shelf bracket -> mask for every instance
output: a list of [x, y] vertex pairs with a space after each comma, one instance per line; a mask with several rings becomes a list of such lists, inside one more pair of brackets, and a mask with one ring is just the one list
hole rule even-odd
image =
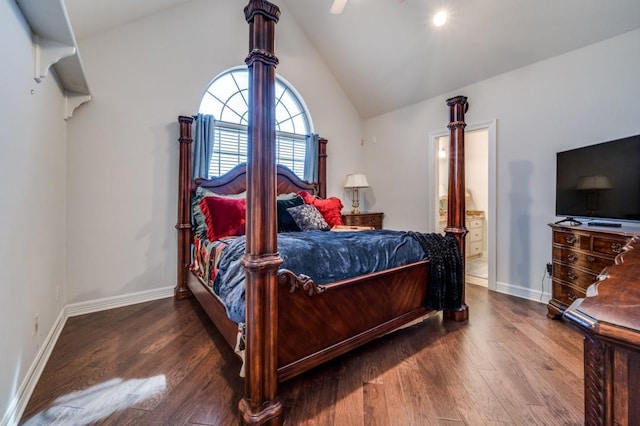
[[70, 91], [65, 90], [65, 94], [64, 98], [65, 100], [65, 104], [64, 119], [67, 120], [72, 117], [73, 113], [76, 108], [92, 99], [92, 95], [81, 94], [76, 92]]
[[62, 59], [74, 55], [76, 52], [76, 47], [67, 45], [39, 37], [38, 35], [34, 35], [34, 60], [35, 64], [34, 77], [35, 81], [39, 83], [45, 78], [51, 66], [52, 66]]

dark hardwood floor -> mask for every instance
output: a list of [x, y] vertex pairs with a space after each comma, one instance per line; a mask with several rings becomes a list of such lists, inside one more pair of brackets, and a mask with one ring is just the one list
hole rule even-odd
[[[565, 323], [547, 319], [545, 305], [491, 292], [482, 287], [467, 284], [467, 301], [470, 307], [469, 324], [443, 322], [440, 313], [417, 325], [395, 332], [279, 386], [289, 425], [463, 425], [498, 424], [577, 425], [583, 423], [582, 335]], [[24, 413], [22, 425], [236, 425], [236, 406], [242, 391], [242, 380], [237, 376], [241, 363], [214, 328], [196, 302], [165, 299], [122, 308], [69, 318]]]

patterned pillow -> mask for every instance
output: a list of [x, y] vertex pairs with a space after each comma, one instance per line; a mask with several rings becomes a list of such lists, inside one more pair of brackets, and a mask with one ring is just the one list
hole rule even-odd
[[303, 204], [301, 205], [289, 208], [287, 210], [295, 222], [302, 231], [317, 230], [321, 230], [325, 231], [331, 229], [320, 213], [317, 208], [309, 204]]
[[305, 203], [316, 207], [330, 227], [334, 227], [340, 225], [344, 225], [341, 212], [344, 206], [339, 198], [335, 197], [331, 197], [324, 199], [319, 198], [305, 191], [300, 191], [298, 194], [302, 197]]

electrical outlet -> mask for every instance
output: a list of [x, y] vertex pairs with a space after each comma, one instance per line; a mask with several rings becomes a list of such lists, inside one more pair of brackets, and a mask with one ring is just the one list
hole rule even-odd
[[547, 263], [546, 265], [546, 269], [548, 277], [551, 277], [552, 275], [552, 265], [551, 263]]
[[37, 313], [34, 318], [34, 335], [37, 335], [39, 326], [39, 319]]

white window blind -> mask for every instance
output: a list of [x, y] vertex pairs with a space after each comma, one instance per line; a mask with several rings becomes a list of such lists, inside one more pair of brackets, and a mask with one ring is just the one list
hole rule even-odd
[[224, 127], [220, 124], [216, 123], [214, 145], [209, 170], [209, 176], [214, 177], [221, 176], [229, 171], [238, 164], [242, 163], [247, 161], [247, 132], [246, 128], [234, 128]]
[[[214, 145], [209, 170], [209, 177], [215, 177], [223, 175], [239, 164], [247, 161], [247, 126], [240, 126], [222, 122], [216, 122]], [[298, 176], [303, 176], [306, 151], [306, 136], [276, 132], [276, 162], [289, 168]]]

